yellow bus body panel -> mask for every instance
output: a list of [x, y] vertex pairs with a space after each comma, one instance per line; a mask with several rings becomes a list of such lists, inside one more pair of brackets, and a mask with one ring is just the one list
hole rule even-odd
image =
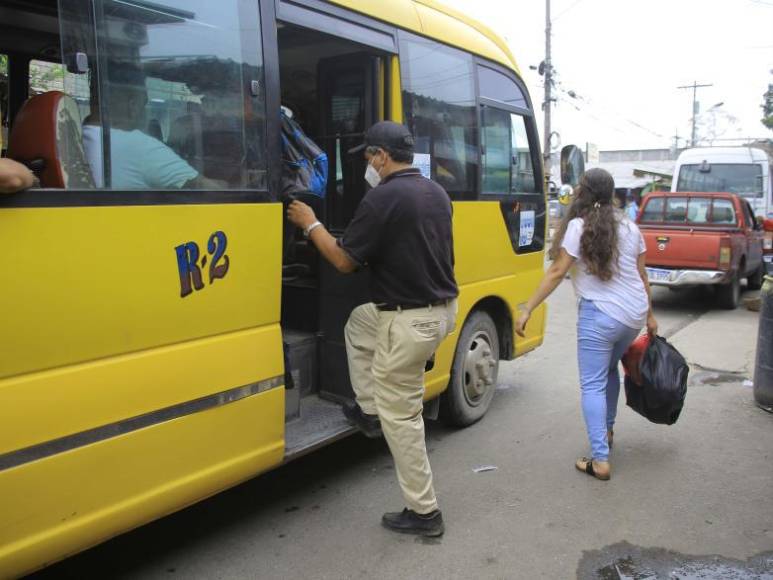
[[257, 329], [237, 332], [123, 356], [26, 375], [0, 381], [0, 454], [6, 453], [142, 415], [150, 412], [283, 375], [281, 330], [278, 324]]
[[[0, 278], [0, 293], [4, 307], [0, 356], [0, 378], [152, 348], [169, 344], [278, 322], [281, 272], [281, 204], [226, 204], [218, 205], [39, 208], [5, 209], [0, 212], [0, 247], [12, 248]], [[228, 240], [226, 250], [230, 263], [226, 276], [209, 284], [208, 265], [202, 271], [205, 287], [181, 299], [175, 246], [195, 241], [204, 255], [209, 237], [216, 231], [224, 231]]]
[[[5, 306], [0, 338], [0, 454], [7, 462], [0, 472], [0, 578], [24, 573], [187, 505], [282, 463], [284, 454], [284, 405], [282, 340], [279, 322], [281, 282], [281, 204], [178, 205], [3, 209], [0, 213], [0, 245], [14, 249], [0, 280], [0, 297]], [[216, 230], [226, 233], [229, 267], [225, 276], [210, 283], [207, 265], [202, 268], [204, 287], [182, 298], [176, 246], [193, 241], [209, 257], [207, 243]], [[227, 391], [273, 379], [273, 389], [228, 403]], [[58, 441], [99, 429], [116, 429], [93, 442], [77, 443], [57, 453]], [[122, 425], [153, 412], [172, 408], [176, 411], [141, 429], [121, 432]], [[175, 416], [183, 404], [213, 396], [217, 407]]]
[[275, 419], [284, 415], [284, 388], [278, 388], [233, 403], [144, 429], [6, 471], [0, 478], [0, 577], [13, 577], [26, 573], [189, 505], [260, 473], [281, 462], [283, 455], [283, 422]]
[[[498, 201], [470, 201], [466, 202], [454, 202], [453, 226], [455, 247], [455, 274], [460, 288], [459, 307], [456, 330], [441, 345], [437, 352], [435, 368], [426, 375], [426, 399], [431, 399], [444, 391], [447, 386], [454, 354], [460, 331], [471, 310], [483, 300], [489, 298], [497, 298], [505, 304], [512, 320], [517, 320], [518, 305], [526, 302], [543, 276], [544, 253], [539, 251], [519, 256], [514, 252]], [[546, 308], [544, 304], [533, 312], [528, 328], [526, 338], [511, 336], [518, 356], [541, 345], [544, 338]]]

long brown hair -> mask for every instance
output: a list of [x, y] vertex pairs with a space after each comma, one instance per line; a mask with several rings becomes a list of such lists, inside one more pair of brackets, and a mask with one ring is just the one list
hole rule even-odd
[[607, 282], [612, 278], [618, 259], [618, 232], [619, 216], [614, 204], [614, 181], [610, 173], [600, 168], [593, 168], [585, 172], [574, 192], [574, 199], [553, 240], [549, 254], [551, 259], [555, 260], [559, 253], [569, 222], [576, 217], [584, 218], [584, 227], [580, 242], [581, 255], [588, 272]]

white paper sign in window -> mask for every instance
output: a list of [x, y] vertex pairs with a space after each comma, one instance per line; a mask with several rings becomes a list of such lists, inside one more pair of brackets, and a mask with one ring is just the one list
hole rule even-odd
[[519, 247], [529, 246], [533, 243], [535, 228], [535, 211], [521, 211], [520, 216], [520, 220]]

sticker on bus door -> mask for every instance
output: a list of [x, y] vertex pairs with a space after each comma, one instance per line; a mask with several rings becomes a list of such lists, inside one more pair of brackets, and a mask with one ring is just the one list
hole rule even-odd
[[535, 211], [520, 211], [519, 240], [519, 247], [522, 247], [531, 245], [533, 241], [535, 229]]

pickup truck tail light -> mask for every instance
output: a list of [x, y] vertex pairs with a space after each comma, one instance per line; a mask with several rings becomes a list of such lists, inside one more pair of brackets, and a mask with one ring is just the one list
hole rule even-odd
[[732, 253], [730, 242], [730, 238], [723, 238], [720, 240], [719, 261], [719, 268], [722, 270], [729, 270], [731, 265]]
[[765, 236], [763, 243], [763, 248], [765, 253], [773, 253], [773, 219], [767, 219], [764, 223]]

